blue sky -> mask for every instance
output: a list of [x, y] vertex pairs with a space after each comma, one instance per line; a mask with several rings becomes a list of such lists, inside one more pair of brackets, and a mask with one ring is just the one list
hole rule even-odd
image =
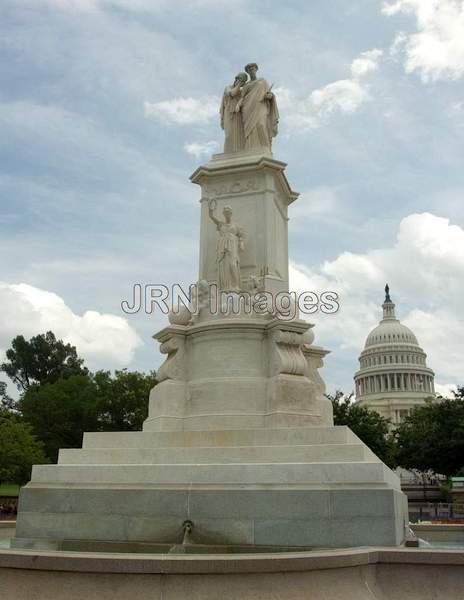
[[301, 197], [291, 210], [289, 228], [293, 288], [320, 291], [333, 288], [340, 293], [342, 308], [336, 316], [316, 316], [316, 342], [332, 350], [323, 373], [329, 389], [351, 390], [358, 355], [369, 331], [380, 318], [384, 283], [389, 281], [400, 318], [414, 330], [427, 353], [440, 390], [463, 381], [464, 326], [461, 305], [464, 289], [464, 170], [462, 166], [464, 123], [464, 2], [460, 0], [323, 0], [278, 2], [270, 0], [3, 0], [0, 7], [0, 303], [0, 354], [18, 332], [28, 336], [50, 329], [75, 344], [92, 368], [156, 369], [162, 359], [150, 336], [166, 323], [163, 315], [123, 315], [119, 303], [130, 296], [132, 283], [190, 283], [197, 278], [199, 220], [198, 189], [187, 180], [196, 167], [220, 149], [223, 137], [217, 121], [217, 103], [225, 84], [248, 62], [257, 61], [262, 76], [273, 83], [281, 115], [280, 132], [274, 147], [275, 157], [288, 163], [287, 176]]

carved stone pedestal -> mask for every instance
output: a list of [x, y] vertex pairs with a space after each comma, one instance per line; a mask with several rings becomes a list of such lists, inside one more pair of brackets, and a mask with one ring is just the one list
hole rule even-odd
[[267, 156], [242, 153], [236, 153], [231, 155], [217, 155], [206, 165], [199, 167], [190, 178], [192, 182], [200, 185], [202, 194], [201, 199], [200, 263], [199, 278], [210, 283], [217, 282], [217, 229], [208, 214], [208, 200], [213, 199], [217, 202], [217, 211], [220, 216], [225, 205], [232, 208], [234, 221], [243, 229], [245, 237], [245, 248], [241, 258], [242, 289], [247, 290], [252, 289], [254, 277], [260, 280], [260, 289], [273, 293], [288, 292], [288, 206], [298, 198], [298, 193], [292, 191], [284, 174], [286, 164]]
[[161, 343], [161, 350], [169, 355], [158, 373], [159, 384], [154, 387], [150, 396], [149, 416], [144, 425], [144, 431], [230, 429], [316, 425], [332, 425], [331, 403], [322, 395], [320, 388], [311, 378], [317, 370], [310, 366], [311, 358], [303, 353], [304, 334], [311, 326], [303, 321], [284, 322], [278, 319], [254, 318], [225, 318], [201, 322], [193, 326], [169, 326], [155, 336]]
[[[15, 547], [95, 549], [102, 542], [115, 542], [114, 548], [131, 550], [143, 543], [178, 543], [182, 540], [184, 520], [192, 520], [194, 543], [291, 547], [395, 546], [403, 543], [408, 507], [397, 477], [346, 427], [333, 427], [331, 403], [324, 397], [324, 384], [318, 372], [327, 351], [313, 345], [312, 326], [296, 317], [286, 322], [273, 314], [217, 314], [206, 305], [184, 325], [170, 325], [155, 335], [166, 358], [158, 373], [159, 382], [150, 393], [149, 414], [142, 432], [85, 433], [82, 449], [60, 450], [58, 465], [35, 466], [30, 483], [21, 492]], [[202, 187], [200, 273], [203, 288], [219, 282], [218, 255], [230, 251], [227, 261], [238, 257], [238, 239], [246, 243], [232, 279], [240, 279], [241, 292], [288, 293], [287, 208], [298, 197], [290, 188], [284, 174], [285, 165], [267, 155], [219, 155], [196, 171], [191, 180]], [[215, 215], [230, 205], [234, 223], [222, 223]]]

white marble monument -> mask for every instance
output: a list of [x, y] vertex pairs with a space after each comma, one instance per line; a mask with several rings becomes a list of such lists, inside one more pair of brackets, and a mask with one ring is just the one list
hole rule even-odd
[[60, 450], [58, 465], [34, 466], [31, 482], [22, 490], [15, 542], [16, 547], [65, 547], [72, 539], [90, 544], [109, 542], [122, 544], [172, 542], [182, 539], [182, 525], [187, 519], [193, 523], [192, 539], [203, 543], [291, 547], [336, 547], [370, 545], [395, 546], [403, 542], [407, 520], [407, 504], [398, 479], [347, 427], [334, 427], [330, 402], [324, 396], [324, 384], [318, 372], [328, 351], [314, 345], [312, 325], [298, 318], [286, 319], [277, 311], [242, 310], [236, 314], [213, 307], [211, 291], [216, 288], [239, 300], [254, 294], [275, 296], [288, 290], [288, 208], [298, 197], [285, 179], [285, 163], [272, 158], [271, 143], [277, 132], [278, 114], [276, 98], [266, 80], [257, 78], [257, 64], [247, 64], [248, 81], [242, 72], [225, 90], [220, 112], [225, 135], [225, 151], [195, 171], [190, 180], [201, 187], [200, 266], [196, 298], [198, 310], [170, 315], [170, 324], [154, 336], [166, 356], [149, 399], [149, 413], [142, 432], [85, 433], [82, 449]]

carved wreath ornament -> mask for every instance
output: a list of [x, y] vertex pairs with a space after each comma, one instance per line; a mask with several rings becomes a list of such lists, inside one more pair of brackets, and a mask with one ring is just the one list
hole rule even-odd
[[238, 180], [230, 183], [226, 183], [216, 186], [208, 187], [207, 194], [213, 194], [216, 196], [221, 196], [231, 194], [235, 194], [259, 190], [259, 183], [257, 179], [250, 179], [246, 181], [242, 181]]

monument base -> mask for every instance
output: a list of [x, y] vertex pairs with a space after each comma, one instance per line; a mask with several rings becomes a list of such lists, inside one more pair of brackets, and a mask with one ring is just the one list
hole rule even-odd
[[[199, 280], [195, 295], [198, 310], [170, 313], [170, 324], [155, 335], [166, 359], [157, 372], [158, 383], [150, 393], [149, 412], [142, 432], [85, 433], [82, 450], [60, 450], [58, 465], [34, 466], [30, 483], [21, 492], [14, 547], [71, 548], [90, 549], [105, 542], [135, 551], [142, 545], [181, 543], [185, 521], [193, 523], [192, 542], [209, 546], [332, 548], [373, 545], [398, 546], [403, 542], [408, 519], [406, 496], [401, 492], [399, 479], [346, 427], [333, 427], [332, 405], [324, 395], [325, 386], [318, 372], [328, 351], [313, 345], [312, 325], [299, 319], [296, 300], [289, 299], [290, 315], [276, 300], [288, 291], [288, 207], [297, 199], [284, 174], [286, 165], [268, 155], [240, 153], [217, 157], [195, 171], [190, 180], [201, 187], [201, 232]], [[223, 297], [216, 308], [209, 292], [216, 285], [222, 291], [232, 288], [248, 299], [240, 313], [222, 311], [227, 303]], [[272, 299], [271, 310], [263, 313], [249, 298]]]
[[347, 427], [304, 427], [296, 428], [153, 432], [85, 433], [83, 448], [79, 450], [61, 450], [58, 465], [34, 466], [31, 483], [22, 489], [16, 532], [12, 545], [17, 548], [69, 549], [71, 540], [80, 540], [79, 550], [96, 548], [94, 542], [118, 542], [119, 551], [129, 550], [136, 543], [174, 544], [182, 541], [183, 524], [187, 519], [193, 522], [193, 541], [198, 544], [328, 548], [372, 545], [397, 546], [403, 543], [407, 521], [407, 499], [400, 489], [399, 479]]

